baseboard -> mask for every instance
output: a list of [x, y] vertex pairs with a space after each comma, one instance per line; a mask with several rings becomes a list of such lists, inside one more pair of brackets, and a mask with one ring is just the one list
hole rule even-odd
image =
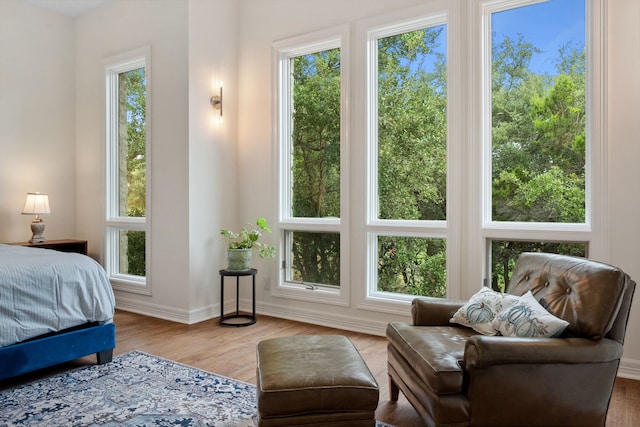
[[[384, 336], [386, 329], [387, 321], [365, 321], [361, 318], [350, 316], [332, 315], [328, 318], [325, 311], [303, 310], [272, 304], [256, 303], [256, 311], [260, 314], [296, 321], [379, 336]], [[116, 309], [187, 324], [192, 324], [219, 317], [219, 305], [205, 307], [194, 310], [184, 310], [130, 298], [122, 295], [116, 295]], [[239, 302], [240, 311], [251, 312], [251, 300], [242, 298]]]
[[640, 380], [640, 361], [638, 360], [622, 358], [618, 371], [618, 377], [636, 380]]
[[178, 309], [174, 307], [166, 306], [130, 298], [125, 296], [116, 294], [116, 308], [120, 310], [127, 311], [143, 315], [186, 324], [192, 324], [211, 319], [219, 316], [219, 305], [208, 306], [193, 310], [188, 310]]
[[367, 334], [381, 336], [385, 336], [387, 321], [382, 321], [364, 320], [361, 318], [353, 316], [345, 316], [333, 314], [328, 318], [326, 311], [305, 310], [273, 304], [257, 303], [257, 311], [261, 314], [306, 323]]

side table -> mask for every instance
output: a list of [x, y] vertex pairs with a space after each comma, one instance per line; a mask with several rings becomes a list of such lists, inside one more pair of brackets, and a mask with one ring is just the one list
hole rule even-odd
[[6, 243], [12, 245], [30, 247], [47, 249], [51, 249], [64, 252], [73, 252], [87, 255], [87, 240], [65, 239], [58, 240], [48, 240], [44, 242], [31, 243], [29, 242], [24, 242]]
[[[248, 326], [256, 323], [255, 295], [256, 291], [255, 282], [255, 277], [257, 273], [257, 269], [252, 269], [237, 271], [223, 269], [219, 271], [221, 279], [220, 294], [220, 317], [219, 324], [225, 326], [233, 326], [237, 327], [244, 326]], [[244, 276], [252, 276], [252, 315], [240, 314], [239, 309], [239, 289], [240, 277]], [[235, 314], [225, 315], [224, 312], [224, 277], [236, 277], [236, 309]], [[231, 319], [237, 319], [239, 318], [249, 319], [248, 321], [240, 323], [238, 322], [227, 322]]]

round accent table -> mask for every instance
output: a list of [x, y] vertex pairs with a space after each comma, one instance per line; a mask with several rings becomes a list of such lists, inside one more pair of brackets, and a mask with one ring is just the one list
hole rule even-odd
[[[220, 293], [220, 315], [219, 324], [225, 326], [234, 326], [232, 327], [248, 326], [256, 323], [255, 295], [256, 291], [255, 282], [255, 277], [257, 273], [257, 269], [252, 269], [237, 271], [223, 269], [219, 271], [221, 280]], [[240, 277], [245, 276], [252, 276], [252, 314], [241, 314], [239, 310], [239, 293]], [[224, 315], [224, 277], [232, 277], [236, 277], [236, 309], [234, 314]], [[234, 319], [248, 319], [248, 321], [242, 322], [230, 321]]]

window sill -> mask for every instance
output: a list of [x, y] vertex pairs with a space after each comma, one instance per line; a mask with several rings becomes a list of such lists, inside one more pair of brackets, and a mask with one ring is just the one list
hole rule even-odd
[[286, 282], [271, 290], [271, 296], [276, 297], [306, 301], [316, 303], [344, 306], [348, 306], [349, 302], [346, 290], [342, 289], [332, 289], [321, 287], [312, 287]]

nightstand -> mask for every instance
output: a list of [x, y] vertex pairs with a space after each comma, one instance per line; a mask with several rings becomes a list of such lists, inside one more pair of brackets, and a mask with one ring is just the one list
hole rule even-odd
[[6, 244], [12, 245], [50, 249], [65, 252], [72, 252], [87, 255], [87, 240], [63, 239], [60, 240], [48, 240], [44, 242], [36, 243], [22, 242], [8, 243]]

